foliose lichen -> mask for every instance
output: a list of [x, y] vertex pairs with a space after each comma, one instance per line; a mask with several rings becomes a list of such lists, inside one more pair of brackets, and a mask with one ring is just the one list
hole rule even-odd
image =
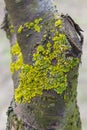
[[[15, 98], [16, 102], [21, 103], [30, 102], [32, 98], [38, 95], [42, 95], [44, 90], [49, 90], [53, 89], [55, 91], [59, 94], [61, 94], [66, 90], [67, 84], [67, 75], [70, 70], [79, 63], [79, 62], [78, 58], [68, 57], [67, 59], [66, 55], [66, 51], [70, 49], [70, 47], [67, 42], [66, 37], [64, 34], [60, 34], [57, 29], [55, 32], [54, 30], [54, 35], [52, 36], [50, 41], [47, 41], [47, 43], [43, 45], [38, 45], [35, 52], [33, 53], [32, 60], [33, 64], [32, 65], [26, 64], [23, 63], [23, 60], [21, 51], [19, 46], [17, 42], [16, 43], [12, 48], [11, 51], [13, 55], [17, 55], [18, 59], [15, 62], [11, 63], [11, 70], [13, 74], [15, 70], [16, 71], [18, 71], [20, 68], [21, 71], [19, 75], [20, 81], [19, 85], [15, 91]], [[29, 29], [32, 28], [37, 32], [40, 32], [40, 28], [42, 28], [38, 26], [39, 22], [43, 20], [40, 17], [39, 19], [35, 19], [34, 24], [33, 22], [29, 23], [25, 23], [24, 26]], [[61, 19], [55, 21], [55, 25], [53, 26], [60, 28], [62, 27], [62, 23]], [[24, 27], [22, 26], [20, 26], [18, 30], [18, 34], [22, 32]]]
[[42, 18], [39, 18], [35, 19], [35, 20], [31, 22], [27, 22], [23, 24], [25, 25], [20, 25], [17, 31], [19, 34], [22, 33], [23, 29], [25, 28], [30, 30], [34, 30], [36, 32], [40, 32], [40, 31], [42, 27], [40, 24], [40, 23], [42, 20]]
[[19, 70], [19, 68], [20, 70], [23, 64], [23, 60], [21, 50], [17, 41], [16, 41], [14, 45], [13, 45], [11, 49], [11, 54], [15, 56], [16, 56], [16, 58], [14, 62], [11, 62], [10, 67], [11, 72], [13, 75], [14, 72]]

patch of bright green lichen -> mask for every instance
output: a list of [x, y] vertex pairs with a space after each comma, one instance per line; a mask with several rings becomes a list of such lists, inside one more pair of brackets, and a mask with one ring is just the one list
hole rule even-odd
[[59, 19], [55, 22], [55, 27], [60, 27], [61, 29], [62, 25], [62, 21], [63, 20]]
[[25, 25], [20, 25], [20, 27], [19, 27], [17, 32], [20, 34], [21, 32], [22, 34], [23, 29], [26, 28], [32, 30], [34, 30], [36, 32], [40, 32], [40, 31], [42, 27], [40, 24], [40, 23], [42, 20], [42, 18], [39, 18], [35, 19], [35, 20], [31, 22], [27, 22], [23, 24]]
[[23, 29], [23, 26], [21, 24], [20, 27], [18, 29], [18, 33], [22, 33]]
[[[57, 30], [55, 31], [54, 32], [54, 36], [51, 37], [51, 40], [48, 40], [46, 44], [44, 45], [38, 45], [38, 46], [35, 53], [33, 53], [33, 57], [32, 59], [33, 63], [32, 65], [26, 64], [23, 63], [23, 60], [21, 51], [19, 46], [17, 42], [16, 43], [12, 48], [11, 51], [13, 55], [17, 55], [18, 59], [15, 62], [11, 63], [11, 68], [12, 74], [13, 72], [18, 70], [21, 69], [21, 71], [19, 75], [20, 80], [20, 84], [19, 85], [15, 91], [15, 100], [20, 103], [30, 102], [32, 98], [38, 95], [42, 95], [43, 94], [43, 90], [49, 90], [53, 89], [55, 91], [59, 94], [62, 94], [65, 89], [66, 91], [67, 83], [67, 73], [75, 66], [79, 63], [78, 59], [77, 58], [69, 57], [67, 58], [65, 55], [67, 50], [71, 49], [67, 43], [67, 42], [66, 38], [64, 34], [60, 34]], [[39, 32], [40, 30], [38, 25], [40, 21], [42, 21], [41, 17], [38, 21], [38, 19], [35, 19], [35, 21], [30, 23], [25, 23], [24, 26], [29, 29], [32, 27], [36, 32]], [[55, 27], [61, 27], [62, 22], [61, 20], [57, 20], [55, 23]]]
[[20, 70], [23, 64], [23, 60], [22, 55], [18, 42], [16, 40], [16, 43], [12, 46], [11, 50], [11, 54], [15, 56], [16, 56], [16, 60], [10, 64], [10, 69], [13, 75], [14, 72], [19, 70], [19, 68]]

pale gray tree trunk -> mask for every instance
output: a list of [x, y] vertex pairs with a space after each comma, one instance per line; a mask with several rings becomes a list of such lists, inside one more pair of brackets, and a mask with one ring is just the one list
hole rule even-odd
[[[8, 117], [7, 122], [7, 126], [6, 130], [81, 130], [81, 124], [79, 110], [77, 104], [77, 93], [78, 73], [79, 65], [76, 65], [76, 66], [72, 68], [68, 74], [68, 85], [66, 89], [62, 94], [58, 94], [53, 90], [44, 91], [42, 96], [39, 96], [33, 99], [31, 103], [21, 104], [16, 103], [13, 99], [7, 113]], [[12, 23], [15, 29], [15, 33], [13, 33], [9, 32], [8, 26], [4, 26], [4, 28], [7, 33], [10, 37], [10, 46], [14, 45], [16, 40], [17, 40], [20, 46], [23, 55], [23, 59], [25, 64], [32, 64], [32, 58], [31, 56], [34, 49], [35, 43], [41, 44], [41, 39], [44, 33], [45, 29], [49, 29], [48, 30], [52, 27], [53, 27], [53, 23], [49, 22], [54, 19], [54, 16], [59, 17], [58, 15], [59, 15], [57, 10], [55, 6], [52, 1], [53, 0], [5, 0], [6, 8], [8, 12], [9, 18], [8, 18], [11, 24]], [[82, 41], [80, 41], [80, 37], [77, 35], [80, 35], [82, 40], [82, 36], [79, 29], [78, 27], [76, 32], [76, 26], [72, 20], [66, 16], [62, 15], [61, 17], [63, 21], [63, 26], [62, 33], [66, 33], [65, 34], [68, 40], [68, 42], [71, 42], [71, 46], [73, 49], [73, 56], [78, 58], [79, 59], [81, 58], [81, 54], [80, 56], [81, 51]], [[30, 22], [36, 18], [38, 18], [38, 17], [42, 18], [44, 22], [48, 23], [40, 33], [33, 32], [31, 36], [28, 38], [26, 38], [25, 33], [26, 35], [29, 31], [25, 29], [22, 33], [18, 34], [17, 31], [20, 25], [24, 25], [24, 23], [29, 22]], [[12, 76], [13, 81], [14, 85], [14, 91], [17, 86], [18, 86], [19, 82], [18, 72], [16, 71]], [[13, 55], [12, 59], [14, 62], [15, 58]], [[5, 21], [3, 22], [7, 22], [9, 21]]]

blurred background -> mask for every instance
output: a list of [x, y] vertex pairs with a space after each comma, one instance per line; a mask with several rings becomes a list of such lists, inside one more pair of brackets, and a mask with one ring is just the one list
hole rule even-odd
[[[87, 42], [86, 44], [87, 38], [87, 0], [56, 0], [58, 4], [58, 9], [61, 14], [61, 12], [65, 14], [67, 14], [68, 13], [80, 26], [84, 31], [83, 36], [84, 34], [83, 56], [82, 54], [82, 64], [80, 66], [79, 72], [78, 89], [78, 104], [79, 106], [82, 123], [82, 130], [87, 130]], [[9, 42], [6, 37], [5, 32], [2, 30], [0, 30], [0, 130], [5, 130], [6, 126], [6, 112], [11, 100], [13, 93], [13, 83], [12, 81], [10, 72], [9, 67], [11, 58], [10, 53], [10, 49]], [[2, 23], [4, 16], [4, 0], [0, 0], [0, 24]]]

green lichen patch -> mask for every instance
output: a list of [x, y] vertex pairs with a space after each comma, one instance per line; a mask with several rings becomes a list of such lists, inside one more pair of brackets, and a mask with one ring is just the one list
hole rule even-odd
[[[54, 42], [53, 46], [50, 42], [47, 43], [45, 47], [44, 47], [41, 45], [40, 44], [37, 48], [37, 50], [33, 55], [33, 65], [29, 65], [23, 64], [22, 68], [21, 68], [22, 70], [19, 76], [20, 78], [20, 83], [18, 87], [15, 92], [15, 98], [17, 102], [30, 102], [31, 99], [37, 95], [42, 95], [43, 91], [44, 90], [48, 90], [53, 89], [59, 94], [60, 94], [66, 89], [67, 83], [67, 74], [70, 70], [73, 67], [78, 64], [78, 59], [74, 58], [71, 58], [71, 56], [68, 60], [65, 56], [65, 53], [68, 48], [68, 45], [66, 45], [66, 39], [65, 35], [61, 34], [58, 36], [54, 36], [53, 40]], [[56, 63], [53, 62], [57, 61], [56, 62]], [[53, 48], [53, 52], [52, 50]]]
[[[19, 85], [15, 91], [15, 98], [16, 102], [21, 103], [30, 102], [32, 98], [33, 98], [38, 95], [42, 95], [44, 90], [51, 90], [51, 89], [55, 91], [59, 94], [61, 94], [66, 90], [67, 84], [67, 75], [72, 68], [76, 66], [79, 62], [78, 58], [70, 57], [67, 58], [66, 55], [66, 51], [71, 49], [67, 42], [66, 37], [64, 34], [60, 34], [57, 29], [57, 28], [61, 28], [62, 24], [62, 23], [61, 19], [58, 20], [56, 20], [54, 24], [54, 29], [56, 26], [56, 29], [54, 30], [50, 30], [50, 37], [47, 38], [48, 35], [43, 35], [43, 39], [45, 39], [45, 44], [38, 45], [32, 55], [32, 65], [26, 64], [23, 63], [23, 60], [21, 51], [17, 42], [12, 48], [11, 51], [13, 55], [17, 55], [18, 59], [14, 62], [11, 63], [11, 70], [13, 74], [15, 72], [13, 71], [21, 70], [19, 75], [20, 81]], [[40, 17], [39, 19], [35, 19], [34, 21], [29, 23], [25, 23], [24, 26], [28, 29], [34, 28], [32, 29], [37, 32], [39, 32], [40, 31], [39, 24], [42, 20]], [[20, 28], [20, 32], [22, 31]]]
[[20, 25], [17, 31], [18, 34], [21, 34], [24, 28], [25, 29], [32, 30], [39, 33], [42, 27], [40, 24], [40, 23], [42, 20], [42, 18], [36, 18], [38, 19], [34, 19], [34, 21], [24, 23], [24, 25]]
[[55, 27], [59, 27], [62, 28], [62, 21], [63, 20], [59, 19], [55, 22]]
[[21, 34], [23, 30], [23, 26], [21, 24], [20, 27], [19, 27], [17, 32], [20, 34], [20, 32]]
[[21, 50], [17, 41], [16, 41], [14, 45], [12, 46], [11, 50], [11, 54], [14, 56], [16, 56], [16, 60], [13, 62], [11, 62], [10, 67], [11, 72], [13, 75], [14, 72], [19, 70], [19, 68], [20, 70], [23, 64], [23, 60]]

